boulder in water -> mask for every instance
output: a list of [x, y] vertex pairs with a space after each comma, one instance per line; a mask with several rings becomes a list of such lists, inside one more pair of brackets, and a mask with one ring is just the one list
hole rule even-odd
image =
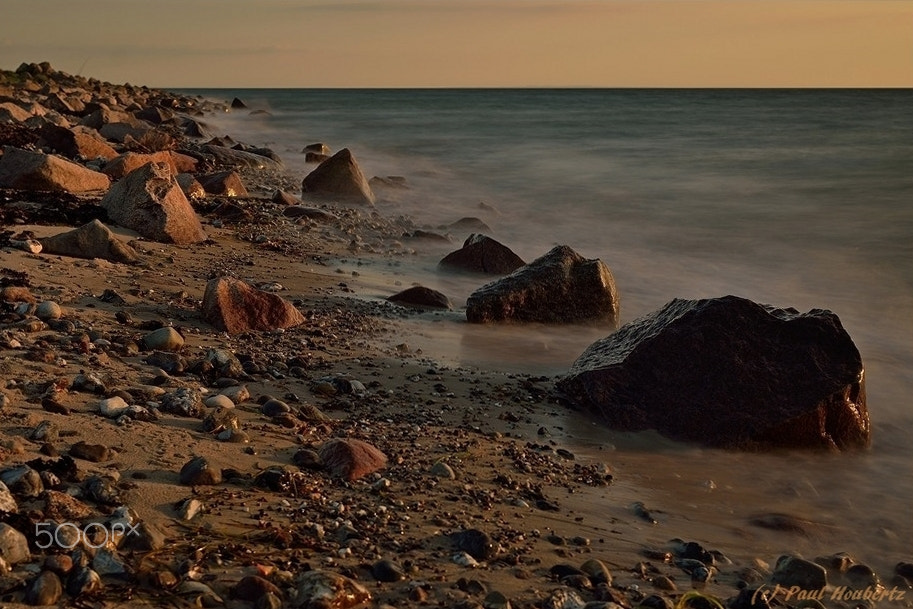
[[471, 234], [465, 241], [460, 249], [450, 253], [439, 262], [440, 269], [491, 275], [506, 275], [525, 265], [524, 261], [511, 250], [499, 242], [483, 234]]
[[374, 205], [375, 197], [368, 182], [351, 152], [347, 148], [341, 150], [321, 164], [305, 177], [302, 183], [302, 191], [306, 194], [339, 199], [369, 205]]
[[871, 431], [865, 396], [863, 363], [859, 351], [833, 312], [817, 309], [801, 314], [794, 309], [780, 309], [732, 296], [699, 300], [674, 300], [661, 309], [630, 323], [587, 348], [557, 386], [575, 402], [599, 414], [611, 427], [624, 430], [654, 429], [670, 438], [701, 443], [707, 446], [742, 449], [772, 448], [849, 449], [868, 447]]

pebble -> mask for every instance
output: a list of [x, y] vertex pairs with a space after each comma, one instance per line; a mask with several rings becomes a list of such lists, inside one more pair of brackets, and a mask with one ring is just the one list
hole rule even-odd
[[69, 454], [74, 457], [97, 463], [107, 461], [112, 458], [113, 452], [107, 446], [99, 444], [89, 444], [84, 441], [80, 441], [72, 446], [69, 451]]
[[663, 575], [652, 578], [652, 583], [655, 589], [660, 590], [673, 592], [677, 591], [677, 587], [672, 579]]
[[845, 575], [846, 580], [850, 588], [856, 590], [863, 590], [867, 588], [875, 588], [880, 584], [880, 580], [872, 568], [863, 564], [855, 564], [847, 569]]
[[100, 401], [98, 407], [99, 413], [104, 416], [110, 418], [116, 418], [124, 414], [129, 410], [130, 406], [122, 397], [116, 396], [115, 397], [107, 398]]
[[229, 396], [220, 393], [215, 395], [208, 396], [204, 401], [204, 405], [210, 408], [220, 408], [229, 409], [234, 408], [235, 404]]
[[295, 599], [296, 606], [301, 608], [316, 607], [327, 607], [335, 609], [349, 609], [360, 606], [370, 601], [372, 597], [369, 591], [360, 584], [348, 578], [338, 574], [317, 569], [301, 574], [297, 581], [297, 595]]
[[278, 597], [282, 594], [280, 589], [274, 584], [262, 577], [254, 575], [250, 575], [242, 578], [235, 586], [231, 588], [230, 594], [232, 598], [254, 602], [267, 594], [272, 594]]
[[456, 532], [451, 536], [457, 549], [464, 551], [478, 561], [486, 561], [494, 557], [497, 552], [497, 546], [490, 536], [486, 533], [477, 529], [470, 529]]
[[778, 584], [786, 587], [797, 586], [802, 589], [811, 590], [817, 590], [825, 588], [827, 584], [826, 570], [820, 565], [798, 557], [786, 555], [779, 558], [771, 578], [771, 583]]
[[245, 385], [235, 385], [233, 386], [225, 387], [220, 392], [220, 394], [230, 399], [235, 404], [240, 404], [247, 401], [252, 397], [248, 389]]
[[56, 605], [63, 594], [63, 586], [60, 578], [57, 573], [49, 570], [43, 571], [30, 583], [25, 595], [25, 602], [30, 605], [37, 606], [41, 606]]
[[213, 485], [220, 484], [222, 480], [222, 476], [220, 471], [212, 466], [205, 457], [199, 456], [193, 458], [184, 465], [181, 470], [179, 476], [179, 480], [181, 484], [192, 486]]
[[185, 521], [190, 521], [198, 515], [202, 513], [205, 505], [199, 500], [194, 498], [190, 498], [181, 503], [176, 510], [180, 518]]
[[30, 556], [30, 552], [27, 537], [7, 523], [0, 523], [0, 554], [7, 563], [12, 565], [29, 560]]
[[301, 420], [309, 422], [323, 422], [331, 420], [329, 417], [313, 404], [305, 403], [298, 408], [298, 416]]
[[62, 315], [62, 309], [56, 302], [50, 301], [44, 301], [37, 305], [35, 312], [35, 316], [44, 321], [59, 319]]
[[48, 420], [44, 420], [29, 432], [28, 437], [32, 441], [40, 443], [47, 442], [56, 442], [59, 438], [59, 430], [55, 424]]
[[90, 373], [81, 373], [76, 375], [71, 385], [71, 390], [81, 391], [90, 393], [103, 394], [108, 393], [105, 384], [97, 375]]
[[461, 566], [474, 568], [479, 566], [479, 562], [468, 553], [464, 551], [460, 551], [462, 552], [458, 552], [452, 556], [452, 561], [456, 564]]
[[589, 559], [581, 565], [580, 570], [589, 577], [593, 584], [597, 585], [603, 583], [611, 586], [613, 582], [613, 578], [611, 573], [607, 566], [601, 561], [597, 559]]
[[438, 478], [449, 479], [455, 479], [456, 475], [453, 469], [448, 464], [441, 461], [438, 461], [431, 467], [430, 472], [431, 475]]
[[276, 417], [291, 412], [291, 407], [286, 403], [280, 400], [274, 398], [270, 398], [261, 405], [260, 410], [261, 413], [268, 417]]
[[405, 579], [405, 574], [403, 568], [395, 562], [386, 559], [375, 562], [372, 566], [372, 574], [377, 581], [390, 583], [399, 581]]
[[5, 483], [0, 480], [0, 512], [14, 513], [18, 512], [18, 505], [15, 498]]
[[492, 591], [486, 595], [482, 603], [484, 609], [511, 609], [511, 604], [505, 595], [496, 591]]

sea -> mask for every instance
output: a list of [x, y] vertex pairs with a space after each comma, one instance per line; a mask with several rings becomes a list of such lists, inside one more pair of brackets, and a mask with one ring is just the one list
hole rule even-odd
[[[704, 298], [732, 294], [780, 307], [828, 309], [836, 313], [863, 355], [873, 435], [871, 450], [847, 454], [744, 454], [678, 445], [649, 434], [632, 437], [574, 417], [565, 421], [562, 440], [577, 450], [612, 462], [621, 480], [633, 481], [661, 523], [644, 531], [657, 541], [702, 535], [705, 543], [742, 547], [769, 558], [788, 551], [814, 555], [845, 551], [870, 564], [888, 581], [894, 562], [913, 561], [913, 242], [913, 89], [201, 89], [181, 91], [224, 102], [239, 97], [249, 108], [203, 119], [221, 133], [248, 144], [273, 148], [293, 174], [303, 176], [314, 167], [304, 164], [303, 146], [322, 141], [334, 151], [348, 147], [367, 176], [403, 176], [408, 190], [378, 190], [377, 213], [410, 217], [417, 226], [453, 235], [452, 247], [405, 243], [412, 254], [358, 266], [365, 281], [362, 297], [381, 299], [416, 282], [446, 292], [458, 307], [454, 314], [420, 317], [405, 323], [410, 346], [445, 364], [548, 376], [562, 375], [586, 346], [612, 329], [589, 326], [475, 326], [465, 322], [459, 307], [484, 280], [438, 274], [437, 261], [469, 235], [448, 225], [468, 216], [485, 221], [492, 235], [529, 262], [559, 243], [607, 263], [619, 287], [622, 324], [658, 309], [674, 298]], [[778, 532], [751, 525], [754, 517], [781, 513], [813, 522], [803, 534]], [[592, 505], [594, 517], [605, 507]]]

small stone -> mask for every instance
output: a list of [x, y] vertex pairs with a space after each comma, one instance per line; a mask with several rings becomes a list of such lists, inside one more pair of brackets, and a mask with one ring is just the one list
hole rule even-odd
[[511, 604], [504, 594], [496, 591], [493, 591], [487, 594], [482, 604], [484, 609], [511, 609]]
[[56, 605], [63, 593], [63, 585], [57, 573], [49, 570], [44, 570], [30, 584], [25, 595], [25, 602], [30, 605], [37, 606], [41, 606]]
[[485, 561], [494, 557], [497, 552], [497, 545], [487, 533], [477, 529], [470, 529], [457, 532], [451, 536], [457, 549], [466, 552], [478, 561]]
[[351, 482], [385, 467], [387, 460], [386, 456], [375, 447], [363, 441], [347, 438], [335, 438], [321, 445], [318, 453], [322, 462], [333, 475]]
[[242, 578], [231, 590], [230, 594], [232, 598], [253, 602], [270, 593], [281, 597], [281, 592], [279, 588], [269, 581], [262, 577], [251, 575]]
[[183, 346], [185, 341], [182, 335], [175, 329], [169, 326], [165, 326], [154, 331], [143, 337], [142, 342], [146, 350], [159, 351], [179, 351]]
[[112, 458], [112, 451], [106, 446], [98, 444], [88, 444], [84, 441], [80, 441], [72, 446], [69, 451], [70, 455], [74, 457], [97, 463], [107, 461]]
[[190, 498], [180, 503], [176, 510], [180, 518], [185, 521], [189, 521], [191, 520], [203, 512], [204, 506], [202, 502], [194, 498]]
[[237, 385], [233, 386], [227, 387], [220, 391], [220, 394], [226, 396], [235, 404], [240, 404], [249, 400], [250, 400], [251, 396], [247, 387], [243, 385]]
[[322, 607], [337, 609], [351, 609], [359, 606], [371, 600], [371, 593], [360, 584], [348, 578], [338, 574], [321, 570], [313, 570], [302, 573], [297, 580], [297, 595], [295, 599], [295, 606], [301, 609], [306, 609]]
[[87, 567], [79, 567], [67, 581], [66, 590], [69, 595], [74, 597], [78, 597], [84, 594], [90, 594], [99, 591], [103, 586], [101, 578], [97, 572]]
[[211, 466], [206, 458], [199, 456], [192, 459], [183, 466], [180, 473], [179, 478], [181, 484], [192, 486], [213, 485], [220, 484], [222, 480], [221, 471]]
[[309, 403], [305, 403], [298, 408], [297, 413], [298, 418], [307, 422], [324, 422], [332, 419], [314, 405]]
[[654, 587], [658, 590], [673, 592], [677, 591], [677, 587], [672, 579], [663, 575], [652, 578], [652, 583]]
[[44, 568], [61, 576], [67, 575], [73, 569], [73, 560], [69, 555], [63, 554], [53, 554], [46, 557], [44, 563]]
[[300, 468], [318, 471], [324, 469], [324, 465], [318, 453], [311, 449], [303, 448], [300, 449], [293, 455], [292, 462]]
[[880, 581], [877, 575], [871, 567], [863, 564], [857, 564], [848, 568], [845, 574], [846, 581], [848, 582], [850, 588], [856, 590], [864, 590], [868, 588], [875, 588], [880, 585]]
[[240, 423], [235, 407], [227, 408], [219, 407], [208, 413], [204, 418], [202, 422], [202, 428], [205, 433], [220, 433], [223, 431], [232, 431], [240, 428]]
[[99, 406], [98, 406], [100, 414], [108, 418], [116, 418], [124, 414], [129, 410], [130, 406], [122, 397], [116, 396], [99, 401]]
[[118, 577], [127, 574], [127, 566], [121, 557], [115, 552], [106, 547], [101, 547], [96, 552], [92, 560], [92, 568], [99, 576], [113, 576]]
[[456, 474], [452, 468], [446, 463], [438, 460], [430, 469], [430, 474], [435, 477], [445, 479], [456, 479]]
[[613, 578], [611, 573], [607, 566], [602, 561], [595, 559], [588, 559], [581, 567], [581, 571], [588, 576], [594, 585], [604, 583], [611, 586], [613, 582]]
[[291, 412], [290, 406], [286, 403], [273, 397], [262, 404], [260, 410], [263, 415], [270, 417], [276, 417]]
[[384, 582], [395, 582], [405, 579], [405, 574], [401, 566], [389, 560], [380, 560], [372, 565], [372, 574], [377, 581]]
[[183, 416], [194, 417], [199, 417], [202, 413], [202, 399], [198, 391], [182, 387], [170, 393], [163, 395], [160, 400], [161, 408], [164, 411]]
[[0, 523], [0, 555], [8, 564], [13, 565], [30, 559], [30, 552], [27, 538], [20, 532], [8, 524], [4, 523]]
[[44, 321], [59, 319], [62, 315], [62, 309], [56, 302], [50, 301], [44, 301], [39, 304], [35, 310], [35, 316]]
[[0, 512], [13, 513], [18, 512], [18, 505], [14, 496], [4, 482], [0, 481]]
[[59, 430], [55, 424], [48, 420], [43, 420], [34, 429], [29, 432], [28, 437], [32, 441], [40, 443], [49, 442], [56, 442], [59, 438]]
[[479, 566], [479, 562], [468, 553], [464, 551], [460, 551], [452, 556], [452, 561], [456, 564], [462, 566], [474, 568]]
[[825, 568], [810, 561], [794, 556], [787, 555], [779, 558], [771, 578], [771, 583], [778, 584], [786, 587], [797, 586], [801, 589], [812, 590], [824, 589], [827, 585], [827, 574]]
[[223, 394], [218, 394], [207, 397], [204, 401], [204, 405], [210, 408], [218, 408], [229, 409], [234, 408], [235, 404], [229, 397]]

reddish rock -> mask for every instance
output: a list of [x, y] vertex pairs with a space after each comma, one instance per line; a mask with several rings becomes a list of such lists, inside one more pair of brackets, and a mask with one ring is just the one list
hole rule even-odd
[[195, 200], [206, 199], [207, 193], [203, 187], [193, 174], [189, 173], [180, 173], [175, 177], [178, 183], [185, 195], [189, 200]]
[[202, 309], [204, 319], [218, 329], [233, 334], [251, 331], [268, 331], [296, 326], [304, 322], [304, 317], [292, 304], [275, 294], [259, 290], [240, 280], [224, 277], [208, 281], [203, 298]]
[[859, 352], [833, 312], [817, 309], [801, 314], [794, 309], [779, 309], [733, 296], [699, 300], [674, 300], [658, 311], [630, 323], [587, 348], [558, 386], [575, 402], [597, 413], [613, 428], [628, 430], [654, 429], [669, 437], [716, 447], [753, 449], [765, 447], [845, 450], [869, 446], [871, 431], [866, 402], [863, 365]]
[[81, 258], [101, 258], [111, 261], [132, 264], [138, 262], [140, 256], [132, 247], [117, 238], [109, 228], [96, 219], [77, 229], [45, 238], [39, 240], [45, 253], [69, 256]]
[[5, 123], [9, 122], [18, 123], [24, 122], [33, 115], [15, 103], [9, 102], [2, 102], [0, 105], [0, 123]]
[[112, 180], [117, 180], [148, 163], [161, 163], [165, 164], [173, 175], [181, 173], [178, 169], [170, 152], [165, 151], [148, 154], [129, 152], [125, 153], [118, 156], [106, 164], [103, 170]]
[[439, 263], [439, 267], [443, 269], [492, 275], [506, 275], [524, 266], [525, 262], [511, 250], [499, 242], [482, 234], [472, 234], [466, 240], [461, 248], [445, 256]]
[[299, 205], [303, 202], [297, 197], [280, 189], [274, 193], [271, 201], [279, 204], [289, 206]]
[[249, 194], [240, 177], [235, 171], [222, 171], [201, 176], [197, 178], [204, 189], [206, 193], [231, 197], [247, 197]]
[[95, 159], [100, 157], [109, 160], [115, 158], [118, 154], [97, 131], [88, 127], [80, 126], [69, 128], [48, 124], [41, 129], [42, 144], [71, 159]]
[[364, 204], [373, 205], [375, 198], [370, 186], [351, 152], [347, 149], [343, 149], [322, 163], [304, 178], [302, 185], [303, 193], [332, 198]]
[[467, 320], [474, 323], [509, 321], [551, 323], [607, 322], [613, 327], [617, 326], [619, 311], [619, 300], [613, 276], [607, 266], [600, 259], [587, 260], [567, 246], [557, 246], [545, 255], [505, 277], [479, 288], [467, 299], [466, 310]]
[[204, 241], [206, 237], [199, 220], [183, 192], [166, 165], [159, 163], [149, 163], [131, 172], [113, 185], [100, 204], [107, 210], [110, 218], [122, 226], [135, 230], [145, 237], [157, 241], [182, 245]]
[[95, 192], [107, 190], [110, 184], [108, 177], [101, 173], [90, 170], [82, 166], [55, 156], [6, 146], [0, 160], [0, 187], [37, 191], [44, 191], [78, 193]]
[[324, 465], [333, 475], [351, 482], [386, 467], [387, 457], [379, 450], [370, 444], [359, 440], [347, 438], [337, 438], [328, 441], [319, 448], [318, 453], [321, 461]]

